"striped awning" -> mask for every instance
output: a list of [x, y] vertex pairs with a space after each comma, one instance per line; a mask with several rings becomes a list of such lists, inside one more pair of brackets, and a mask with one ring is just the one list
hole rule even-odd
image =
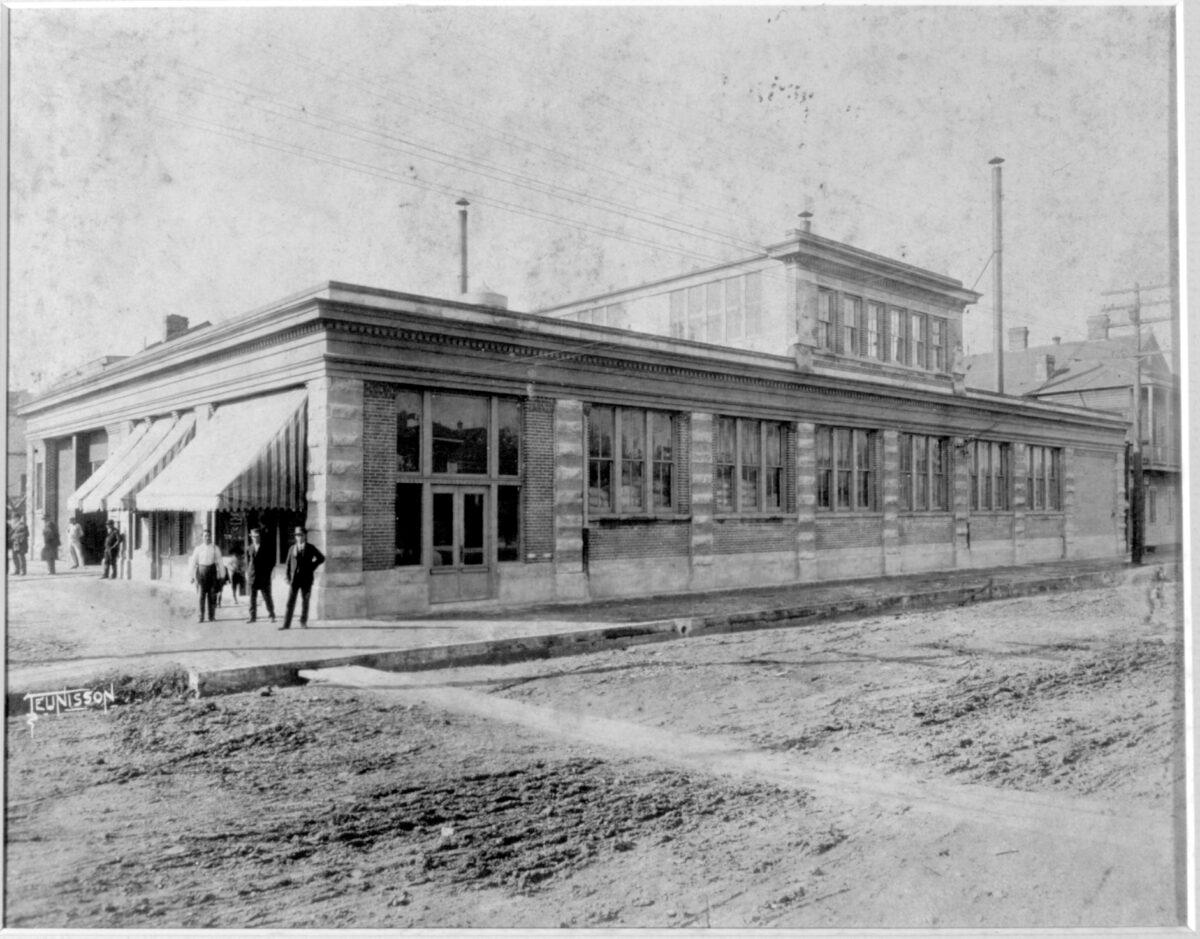
[[192, 438], [196, 424], [196, 414], [190, 411], [179, 417], [151, 449], [140, 456], [134, 469], [127, 474], [124, 481], [111, 492], [106, 501], [108, 508], [134, 509], [136, 496], [148, 483], [159, 475], [182, 450]]
[[129, 435], [120, 443], [96, 471], [89, 476], [67, 499], [67, 510], [72, 513], [82, 509], [82, 501], [91, 497], [94, 492], [101, 491], [106, 493], [121, 480], [120, 467], [124, 465], [129, 454], [139, 443], [151, 427], [151, 422], [147, 421], [136, 424]]
[[306, 390], [298, 390], [221, 405], [207, 421], [199, 426], [192, 439], [177, 457], [135, 496], [138, 511], [235, 511], [273, 509], [302, 511], [306, 504]]
[[179, 421], [174, 417], [163, 417], [139, 424], [117, 450], [67, 501], [67, 510], [87, 512], [105, 511], [122, 507], [119, 500], [113, 494], [124, 485], [131, 474], [138, 474], [150, 454], [154, 453]]

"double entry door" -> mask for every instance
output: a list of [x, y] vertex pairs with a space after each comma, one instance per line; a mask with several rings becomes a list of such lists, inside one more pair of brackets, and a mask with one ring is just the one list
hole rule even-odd
[[432, 501], [430, 603], [483, 599], [491, 595], [491, 566], [488, 561], [488, 511], [489, 491], [486, 487], [432, 486]]

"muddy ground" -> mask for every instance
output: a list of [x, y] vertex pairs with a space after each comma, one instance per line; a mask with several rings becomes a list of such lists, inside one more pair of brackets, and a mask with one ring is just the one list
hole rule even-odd
[[32, 733], [19, 717], [7, 722], [7, 927], [832, 926], [1150, 926], [1180, 922], [1181, 640], [1175, 587], [1140, 583], [1107, 589], [981, 604], [972, 607], [701, 638], [542, 662], [396, 676], [350, 668], [315, 674], [311, 685], [197, 701], [169, 697], [97, 712], [42, 719]]

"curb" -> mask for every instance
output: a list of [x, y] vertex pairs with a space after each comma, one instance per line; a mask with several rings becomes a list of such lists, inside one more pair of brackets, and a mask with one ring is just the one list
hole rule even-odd
[[237, 668], [189, 672], [189, 686], [197, 697], [248, 691], [268, 686], [282, 687], [306, 684], [300, 671], [354, 665], [389, 671], [417, 671], [451, 667], [504, 664], [614, 649], [697, 636], [796, 626], [864, 614], [955, 607], [986, 601], [1112, 585], [1119, 575], [1117, 570], [1108, 569], [1009, 582], [987, 581], [895, 596], [877, 596], [733, 614], [680, 618], [531, 636], [506, 638]]

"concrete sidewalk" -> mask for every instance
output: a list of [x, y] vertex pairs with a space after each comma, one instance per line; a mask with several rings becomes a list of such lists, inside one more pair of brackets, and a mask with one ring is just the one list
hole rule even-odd
[[[176, 666], [187, 670], [193, 691], [205, 695], [300, 683], [299, 670], [351, 664], [390, 670], [409, 670], [549, 657], [718, 632], [797, 625], [843, 616], [960, 605], [983, 600], [1102, 586], [1132, 578], [1150, 578], [1160, 566], [1174, 579], [1176, 560], [1163, 559], [1136, 569], [1122, 561], [1058, 562], [1029, 567], [990, 569], [586, 603], [480, 613], [438, 613], [395, 620], [363, 620], [315, 623], [310, 628], [281, 631], [264, 619], [249, 625], [245, 601], [234, 607], [227, 596], [215, 623], [195, 623], [193, 594], [167, 585], [96, 580], [95, 569], [56, 575], [37, 574], [9, 580], [9, 656], [7, 666], [7, 712], [20, 713], [25, 692], [89, 686], [102, 676], [145, 673]], [[43, 607], [57, 603], [73, 610], [82, 623]]]

